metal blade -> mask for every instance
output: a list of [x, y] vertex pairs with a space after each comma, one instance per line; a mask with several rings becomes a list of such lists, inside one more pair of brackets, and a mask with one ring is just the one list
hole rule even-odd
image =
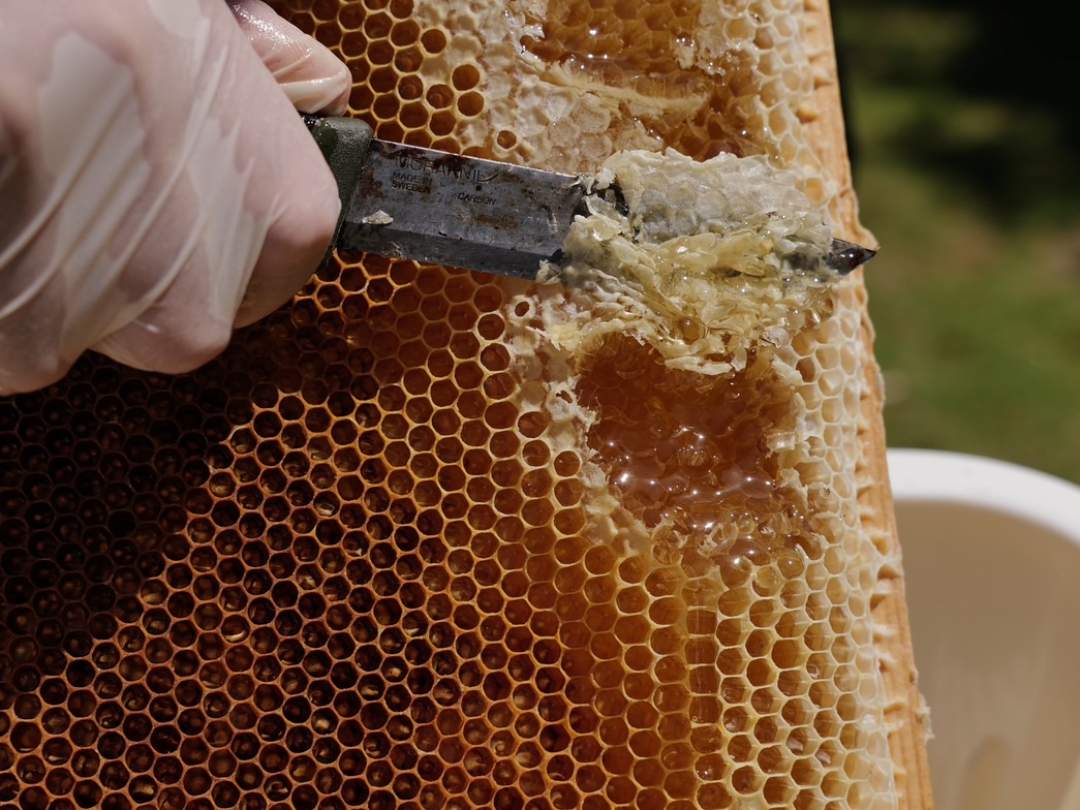
[[584, 192], [579, 177], [375, 140], [338, 238], [338, 247], [531, 279], [535, 279], [542, 260], [553, 259], [560, 250]]
[[[337, 247], [535, 280], [543, 260], [557, 260], [575, 214], [583, 211], [584, 188], [580, 177], [394, 143], [374, 140], [338, 237]], [[877, 252], [836, 238], [825, 262], [840, 274], [847, 274], [874, 256]], [[616, 203], [625, 206], [617, 186], [609, 190]]]
[[877, 251], [840, 239], [833, 239], [830, 252], [826, 258], [826, 264], [842, 275], [846, 275], [869, 261], [876, 255]]

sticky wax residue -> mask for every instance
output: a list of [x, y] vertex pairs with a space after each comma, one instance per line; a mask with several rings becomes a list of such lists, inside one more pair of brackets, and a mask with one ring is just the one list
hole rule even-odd
[[[550, 80], [603, 95], [617, 96], [625, 102], [624, 113], [659, 142], [701, 160], [723, 152], [754, 155], [771, 136], [784, 136], [787, 123], [778, 115], [767, 126], [763, 116], [751, 114], [741, 99], [759, 95], [761, 76], [752, 54], [715, 33], [712, 26], [725, 27], [718, 17], [740, 13], [735, 9], [703, 8], [702, 0], [666, 0], [645, 4], [630, 0], [595, 0], [587, 4], [566, 0], [549, 0], [543, 15], [525, 14], [535, 31], [520, 38], [523, 49], [544, 63]], [[729, 29], [747, 30], [741, 21], [725, 20]], [[778, 132], [768, 131], [776, 123]]]
[[619, 85], [646, 77], [663, 78], [669, 81], [687, 78], [693, 53], [692, 34], [700, 14], [701, 0], [677, 0], [673, 3], [657, 4], [641, 14], [635, 0], [624, 0], [609, 4], [598, 3], [587, 6], [565, 0], [552, 0], [548, 5], [542, 23], [542, 36], [524, 36], [521, 43], [527, 50], [549, 64], [568, 65], [599, 74], [608, 84]]
[[[600, 193], [614, 182], [625, 196], [625, 209], [595, 195], [588, 198], [589, 213], [574, 220], [563, 248], [566, 261], [546, 273], [561, 285], [546, 299], [550, 306], [541, 306], [546, 334], [564, 351], [573, 354], [603, 334], [629, 333], [658, 350], [669, 367], [715, 375], [742, 368], [751, 347], [762, 341], [775, 346], [786, 344], [805, 322], [828, 306], [827, 285], [820, 274], [831, 237], [827, 219], [797, 188], [795, 173], [776, 170], [761, 159], [721, 155], [702, 164], [671, 151], [665, 153], [623, 152], [610, 157], [597, 176], [595, 188]], [[571, 288], [569, 318], [562, 289]], [[683, 326], [686, 321], [697, 326], [688, 332]]]

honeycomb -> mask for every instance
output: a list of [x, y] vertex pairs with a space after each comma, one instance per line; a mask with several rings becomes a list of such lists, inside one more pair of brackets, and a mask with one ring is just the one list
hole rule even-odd
[[[857, 473], [868, 353], [860, 339], [862, 291], [855, 280], [833, 284], [771, 329], [718, 336], [709, 321], [657, 314], [658, 331], [581, 329], [573, 313], [591, 313], [586, 292], [341, 252], [280, 312], [240, 333], [224, 356], [192, 374], [171, 377], [134, 371], [89, 354], [58, 385], [0, 403], [0, 808], [391, 808], [840, 810], [897, 806], [871, 605], [885, 557], [861, 522]], [[801, 192], [820, 207], [835, 193], [806, 136], [813, 86], [798, 0], [281, 0], [274, 7], [343, 57], [355, 79], [349, 107], [386, 139], [562, 170], [593, 171], [616, 150], [672, 148], [701, 161], [729, 151], [796, 172]], [[739, 298], [752, 282], [724, 280], [725, 300]], [[709, 366], [672, 365], [673, 345]], [[724, 349], [704, 356], [697, 348], [715, 338]]]

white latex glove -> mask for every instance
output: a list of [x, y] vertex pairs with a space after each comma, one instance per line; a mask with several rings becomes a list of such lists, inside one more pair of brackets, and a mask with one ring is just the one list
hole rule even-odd
[[255, 0], [61, 0], [0, 0], [0, 394], [30, 390], [52, 383], [89, 347], [135, 367], [177, 373], [200, 366], [226, 346], [234, 326], [253, 322], [282, 304], [312, 272], [328, 245], [340, 209], [335, 180], [289, 99], [306, 111], [341, 112], [352, 81], [346, 68], [327, 50]]

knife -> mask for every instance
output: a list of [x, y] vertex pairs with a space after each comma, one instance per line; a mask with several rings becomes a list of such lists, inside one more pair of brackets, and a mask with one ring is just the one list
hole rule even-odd
[[[304, 120], [337, 179], [343, 209], [331, 244], [335, 247], [534, 280], [544, 260], [557, 262], [574, 215], [585, 213], [586, 184], [581, 177], [374, 139], [371, 127], [359, 119], [303, 115]], [[826, 263], [840, 274], [847, 274], [873, 257], [876, 251], [834, 238]], [[620, 204], [621, 194], [615, 186], [607, 192]]]

